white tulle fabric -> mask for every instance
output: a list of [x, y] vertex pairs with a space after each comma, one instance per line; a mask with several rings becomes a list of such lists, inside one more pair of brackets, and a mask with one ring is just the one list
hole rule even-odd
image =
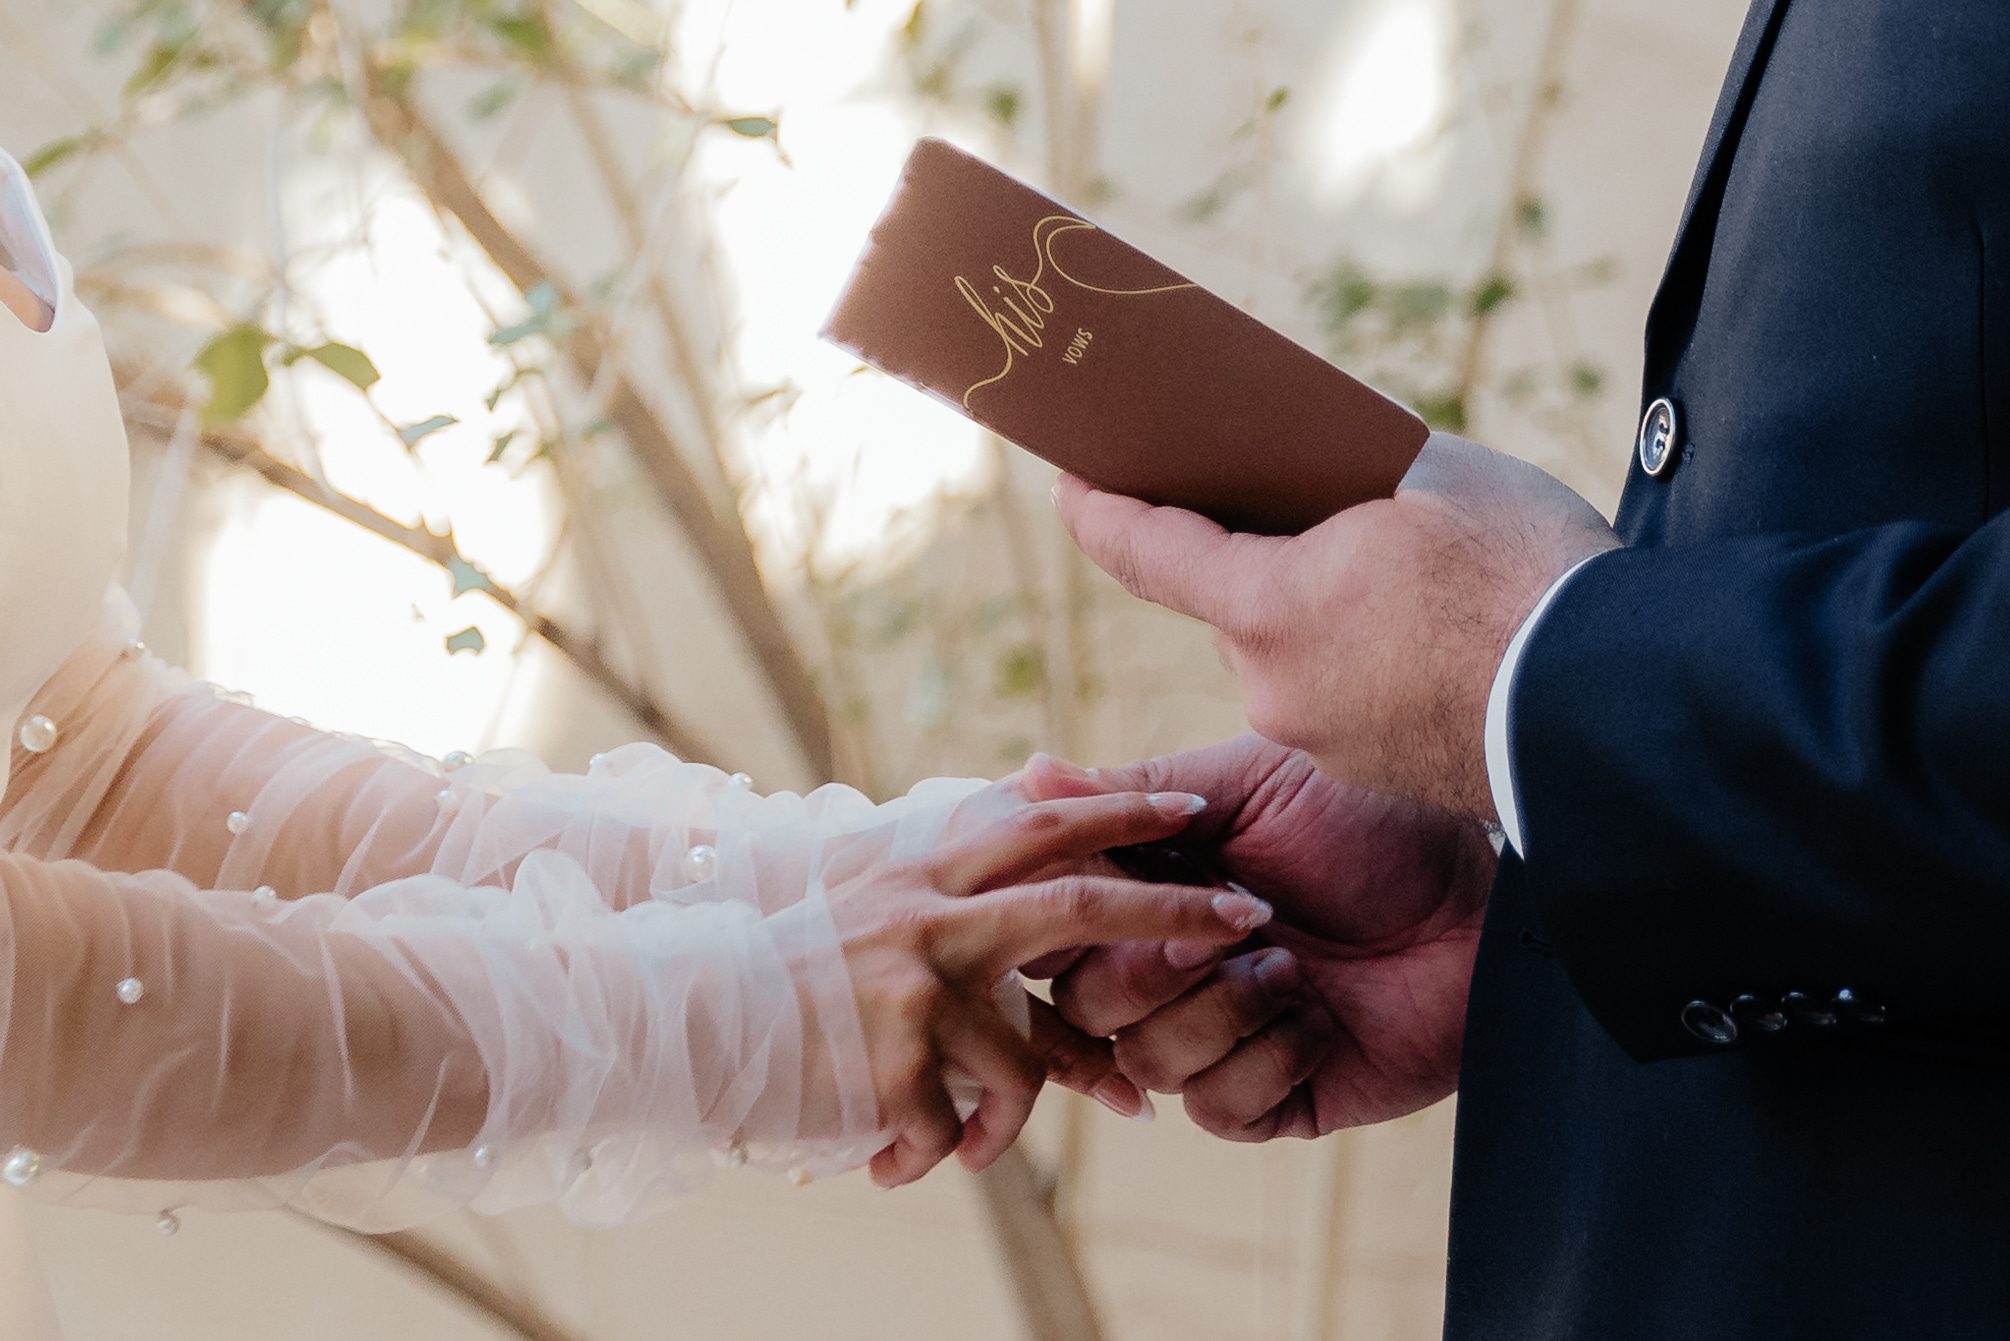
[[887, 806], [840, 787], [774, 797], [643, 744], [608, 753], [585, 775], [556, 775], [524, 753], [491, 753], [457, 767], [274, 716], [180, 674], [134, 646], [134, 612], [111, 582], [124, 541], [125, 443], [98, 334], [12, 160], [0, 154], [0, 224], [12, 255], [37, 257], [55, 289], [56, 325], [40, 335], [0, 315], [0, 702], [9, 734], [40, 716], [56, 731], [15, 735], [0, 822], [0, 1145], [38, 1154], [37, 1193], [70, 1202], [144, 1211], [285, 1204], [364, 1229], [411, 1225], [443, 1210], [555, 1202], [584, 1223], [619, 1223], [657, 1208], [719, 1159], [826, 1173], [858, 1164], [883, 1144], [863, 1036], [825, 889], [848, 876], [923, 850], [1003, 801], [976, 782], [934, 782]]

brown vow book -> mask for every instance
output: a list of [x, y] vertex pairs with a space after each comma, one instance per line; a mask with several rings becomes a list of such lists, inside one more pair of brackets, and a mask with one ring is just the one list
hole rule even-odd
[[1301, 532], [1350, 505], [1391, 494], [1428, 435], [1418, 417], [1258, 321], [1018, 180], [938, 139], [923, 139], [915, 149], [822, 336], [876, 367], [943, 400], [982, 425], [1098, 487], [1199, 511], [1234, 529], [1281, 534]]

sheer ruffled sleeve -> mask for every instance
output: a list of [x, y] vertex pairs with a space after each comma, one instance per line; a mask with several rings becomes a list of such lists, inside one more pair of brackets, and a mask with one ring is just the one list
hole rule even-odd
[[823, 888], [868, 862], [920, 852], [996, 798], [971, 782], [936, 782], [884, 807], [844, 788], [763, 797], [740, 779], [634, 744], [598, 759], [586, 775], [558, 775], [516, 752], [442, 762], [272, 716], [169, 669], [133, 642], [131, 610], [115, 595], [103, 622], [36, 696], [22, 725], [0, 827], [0, 1144], [19, 1143], [4, 1172], [62, 1199], [161, 1212], [183, 1204], [291, 1205], [362, 1227], [386, 1227], [466, 1204], [486, 1211], [553, 1199], [582, 1221], [617, 1222], [651, 1209], [716, 1160], [830, 1172], [860, 1163], [882, 1145], [860, 1021]]

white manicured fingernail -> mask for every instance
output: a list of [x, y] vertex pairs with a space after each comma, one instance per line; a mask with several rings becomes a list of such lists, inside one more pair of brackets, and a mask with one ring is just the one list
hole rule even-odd
[[1214, 897], [1212, 904], [1218, 916], [1233, 929], [1244, 932], [1251, 931], [1268, 923], [1273, 915], [1273, 908], [1266, 901], [1246, 893], [1226, 893]]
[[1180, 792], [1152, 793], [1146, 797], [1149, 804], [1162, 813], [1172, 817], [1190, 817], [1199, 813], [1206, 808], [1208, 803], [1204, 797], [1195, 794]]
[[1095, 1087], [1091, 1097], [1113, 1112], [1128, 1119], [1138, 1118], [1141, 1103], [1147, 1102], [1141, 1090], [1119, 1075], [1112, 1075]]

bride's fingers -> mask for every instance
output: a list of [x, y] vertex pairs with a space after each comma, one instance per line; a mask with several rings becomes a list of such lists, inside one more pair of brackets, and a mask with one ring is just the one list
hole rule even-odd
[[949, 904], [938, 918], [937, 956], [952, 978], [975, 973], [994, 980], [1016, 966], [1069, 947], [1110, 944], [1132, 940], [1193, 940], [1216, 944], [1234, 944], [1271, 919], [1271, 905], [1247, 893], [1139, 882], [1116, 877], [1076, 875], [995, 892]]
[[977, 1109], [965, 1123], [955, 1154], [967, 1170], [980, 1173], [1008, 1149], [1029, 1119], [1046, 1078], [1045, 1069], [1032, 1047], [992, 1009], [977, 1007], [944, 1024], [940, 1041], [945, 1058], [982, 1089]]
[[1021, 793], [1035, 800], [1099, 795], [1123, 788], [1108, 784], [1076, 765], [1043, 752], [1033, 754], [1017, 777], [1017, 785]]
[[1118, 1070], [1110, 1040], [1092, 1037], [1067, 1022], [1050, 1003], [1029, 995], [1028, 1002], [1031, 1020], [1030, 1042], [1034, 1051], [1043, 1059], [1048, 1080], [1092, 1098], [1122, 1117], [1149, 1122], [1154, 1114], [1149, 1096]]
[[925, 1048], [916, 1048], [893, 1067], [893, 1083], [882, 1083], [879, 1091], [888, 1127], [897, 1133], [894, 1142], [874, 1156], [869, 1165], [872, 1180], [882, 1188], [894, 1188], [917, 1180], [954, 1151], [961, 1137], [962, 1126], [941, 1076], [942, 1061]]
[[1087, 859], [1111, 848], [1163, 840], [1179, 833], [1206, 804], [1201, 798], [1187, 793], [1132, 793], [1064, 798], [1025, 805], [1003, 819], [947, 847], [930, 863], [940, 888], [948, 894], [970, 893], [1030, 879], [1056, 864]]

